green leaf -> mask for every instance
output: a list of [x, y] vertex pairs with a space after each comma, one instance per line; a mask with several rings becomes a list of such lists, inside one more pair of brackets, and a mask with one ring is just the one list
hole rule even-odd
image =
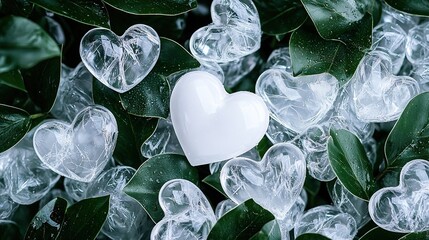
[[311, 233], [305, 233], [307, 234], [303, 234], [297, 237], [296, 240], [330, 240], [330, 238], [324, 236], [319, 234]]
[[268, 149], [272, 146], [273, 146], [272, 142], [264, 135], [264, 136], [261, 140], [256, 147], [256, 151], [257, 150], [260, 157], [263, 158], [263, 157]]
[[309, 195], [313, 196], [317, 196], [318, 192], [319, 193], [321, 185], [321, 182], [317, 180], [311, 176], [307, 173], [306, 176], [304, 184], [304, 188], [307, 192]]
[[353, 75], [355, 71], [366, 51], [371, 46], [372, 24], [371, 15], [367, 14], [357, 24], [355, 29], [346, 36], [348, 40], [345, 44], [339, 41], [326, 40], [321, 37], [314, 28], [303, 26], [293, 33], [290, 40], [290, 51], [292, 62], [292, 66], [294, 75], [309, 75], [323, 73], [329, 73], [336, 77], [342, 84], [346, 83]]
[[295, 30], [301, 26], [307, 19], [308, 15], [302, 4], [299, 0], [285, 1], [272, 3], [271, 1], [257, 0], [253, 0], [254, 3], [258, 10], [259, 16], [260, 18], [262, 31], [266, 34], [271, 35], [282, 35], [290, 32]]
[[400, 169], [408, 162], [415, 159], [429, 159], [429, 105], [427, 104], [429, 100], [429, 93], [427, 92], [414, 97], [408, 104], [388, 136], [385, 146], [385, 152], [388, 163], [388, 168], [393, 169]]
[[274, 219], [274, 217], [271, 213], [255, 203], [253, 199], [250, 199], [232, 209], [219, 219], [215, 225], [212, 229], [207, 239], [208, 240], [219, 240], [248, 239], [257, 234], [266, 223]]
[[56, 198], [45, 205], [34, 217], [29, 225], [24, 240], [37, 239], [46, 239], [44, 240], [52, 239], [56, 239], [57, 236], [64, 218], [67, 206], [67, 201], [61, 198]]
[[425, 232], [411, 233], [410, 233], [400, 238], [399, 240], [425, 240], [429, 239], [429, 231], [423, 231]]
[[103, 196], [101, 197], [85, 199], [81, 201], [74, 204], [67, 209], [57, 239], [66, 240], [77, 240], [75, 239], [84, 240], [90, 240], [95, 239], [102, 227], [106, 219], [109, 209], [109, 196]]
[[57, 14], [77, 21], [89, 25], [102, 27], [109, 28], [109, 18], [108, 13], [103, 3], [99, 0], [93, 0], [89, 1], [85, 0], [29, 0], [32, 2], [44, 8]]
[[273, 220], [264, 225], [264, 227], [259, 232], [249, 239], [252, 240], [281, 240], [281, 232], [276, 220]]
[[17, 15], [27, 17], [29, 16], [33, 9], [33, 4], [31, 3], [27, 0], [2, 0], [1, 3], [0, 10], [0, 14], [9, 15]]
[[130, 90], [120, 95], [122, 105], [129, 113], [137, 116], [146, 117], [156, 117], [167, 118], [169, 113], [170, 88], [168, 80], [164, 76], [154, 73], [148, 75], [145, 79], [136, 86]]
[[22, 91], [26, 91], [23, 80], [21, 74], [18, 70], [12, 70], [4, 73], [0, 73], [0, 84], [3, 84], [13, 88], [15, 88]]
[[113, 156], [116, 160], [122, 164], [136, 168], [138, 168], [145, 159], [141, 154], [140, 150], [141, 146], [146, 139], [151, 136], [155, 129], [157, 124], [157, 119], [151, 118], [144, 118], [131, 115], [122, 107], [120, 97], [118, 93], [110, 89], [94, 78], [93, 85], [93, 95], [95, 103], [102, 105], [110, 110], [115, 117], [118, 127], [119, 134]]
[[370, 240], [383, 239], [396, 240], [405, 235], [404, 233], [400, 233], [390, 232], [379, 227], [375, 227], [363, 235], [359, 240]]
[[49, 112], [51, 109], [55, 101], [58, 89], [61, 76], [61, 57], [55, 57], [50, 59], [45, 60], [39, 63], [35, 66], [29, 69], [22, 70], [22, 75], [24, 79], [24, 83], [30, 97], [34, 103], [40, 107], [43, 112]]
[[151, 158], [142, 164], [133, 177], [125, 187], [123, 190], [126, 194], [138, 201], [143, 207], [154, 222], [158, 222], [163, 218], [164, 214], [159, 204], [158, 199], [159, 190], [163, 185], [166, 182], [173, 179], [185, 179], [197, 184], [199, 179], [197, 169], [191, 166], [185, 156], [174, 154], [162, 154]]
[[350, 132], [346, 130], [337, 130], [331, 129], [330, 134], [330, 138], [328, 141], [328, 154], [331, 165], [335, 173], [342, 184], [345, 187], [353, 194], [361, 199], [368, 200], [375, 191], [376, 189], [376, 184], [372, 175], [373, 169], [371, 162], [368, 159], [364, 148], [358, 138]]
[[175, 15], [183, 13], [191, 10], [197, 7], [197, 0], [189, 0], [185, 1], [181, 0], [161, 0], [163, 1], [155, 0], [104, 0], [104, 2], [122, 11], [133, 14], [138, 14], [143, 15], [147, 14], [154, 15]]
[[385, 0], [387, 4], [398, 10], [411, 14], [423, 16], [429, 16], [429, 1], [427, 0], [412, 1], [408, 0]]
[[25, 111], [21, 109], [6, 105], [0, 103], [0, 152], [4, 152], [13, 146], [22, 139], [29, 130], [31, 123], [30, 115]]
[[8, 16], [0, 19], [0, 55], [2, 59], [0, 62], [0, 73], [9, 71], [16, 68], [29, 68], [40, 62], [40, 61], [60, 55], [60, 50], [55, 42], [41, 27], [25, 18], [13, 16]]
[[0, 220], [0, 239], [5, 240], [13, 240], [22, 239], [22, 237], [19, 231], [19, 227], [18, 226], [15, 222], [8, 220]]
[[202, 180], [202, 182], [203, 182], [219, 192], [226, 197], [228, 197], [224, 191], [221, 185], [220, 180], [220, 171], [214, 173], [210, 175], [209, 175]]

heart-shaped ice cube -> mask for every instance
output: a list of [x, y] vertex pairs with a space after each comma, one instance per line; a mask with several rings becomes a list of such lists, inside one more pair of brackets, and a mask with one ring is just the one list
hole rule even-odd
[[109, 29], [99, 28], [92, 29], [83, 36], [80, 45], [80, 55], [84, 64], [91, 73], [101, 82], [108, 87], [120, 93], [126, 92], [135, 86], [144, 79], [154, 66], [158, 59], [160, 52], [160, 40], [158, 35], [155, 30], [148, 26], [143, 24], [137, 24], [128, 28], [122, 36], [118, 36]]
[[115, 118], [109, 110], [101, 106], [96, 105], [84, 108], [75, 118], [70, 125], [61, 121], [53, 120], [46, 122], [39, 126], [34, 135], [33, 140], [34, 148], [39, 158], [52, 170], [63, 176], [76, 180], [84, 182], [90, 182], [100, 173], [108, 162], [112, 155], [114, 150], [118, 133], [117, 124]]

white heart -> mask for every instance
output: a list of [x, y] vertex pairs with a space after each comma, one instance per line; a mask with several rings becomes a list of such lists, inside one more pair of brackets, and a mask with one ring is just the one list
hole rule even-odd
[[252, 93], [246, 92], [239, 92], [232, 94], [228, 94], [219, 80], [213, 75], [209, 73], [201, 71], [193, 71], [182, 76], [178, 81], [173, 90], [170, 101], [170, 106], [171, 118], [175, 132], [187, 158], [192, 166], [207, 164], [233, 158], [247, 151], [256, 146], [265, 133], [268, 127], [269, 117], [268, 109], [262, 99], [258, 96]]

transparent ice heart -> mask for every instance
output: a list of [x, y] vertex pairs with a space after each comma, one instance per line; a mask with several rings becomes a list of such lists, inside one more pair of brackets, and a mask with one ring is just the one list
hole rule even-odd
[[[252, 148], [252, 149], [238, 156], [239, 157], [248, 158], [253, 160], [260, 161], [261, 159], [257, 150], [255, 149], [257, 148]], [[226, 160], [224, 161], [218, 162], [209, 164], [209, 169], [211, 174], [213, 174], [221, 171], [222, 167], [230, 160]]]
[[408, 33], [406, 47], [406, 56], [409, 61], [414, 65], [418, 65], [426, 63], [429, 59], [429, 43], [428, 39], [429, 33], [429, 21], [419, 25], [415, 25]]
[[163, 219], [156, 224], [151, 233], [151, 240], [165, 240], [163, 239], [176, 240], [188, 239], [191, 240], [205, 240], [216, 221], [215, 215], [211, 207], [209, 202], [200, 189], [190, 182], [182, 179], [174, 179], [165, 183], [162, 187], [159, 193], [159, 203], [165, 215]]
[[337, 95], [339, 86], [336, 78], [328, 74], [323, 74], [299, 77], [295, 77], [283, 70], [279, 69], [269, 69], [261, 74], [256, 83], [256, 93], [262, 97], [266, 103], [273, 117], [287, 128], [300, 134], [309, 127], [322, 120], [332, 107]]
[[136, 170], [130, 167], [124, 166], [117, 166], [101, 174], [92, 182], [91, 182], [86, 192], [86, 197], [92, 197], [110, 195], [110, 205], [108, 215], [101, 231], [107, 236], [112, 239], [141, 239], [146, 232], [148, 232], [150, 226], [149, 221], [150, 221], [146, 213], [139, 203], [121, 191], [136, 172]]
[[51, 114], [58, 119], [63, 120], [69, 122], [73, 121], [78, 112], [79, 112], [84, 108], [95, 103], [92, 98], [92, 80], [93, 78], [91, 74], [81, 62], [76, 68], [67, 73], [62, 73], [56, 99], [54, 105], [51, 110]]
[[377, 51], [372, 51], [363, 58], [354, 75], [351, 81], [354, 105], [357, 117], [362, 121], [369, 122], [387, 122], [395, 120], [398, 118], [407, 104], [414, 96], [418, 94], [420, 90], [418, 82], [412, 78], [407, 76], [394, 76], [392, 73], [392, 64], [389, 56], [383, 52]]
[[261, 161], [257, 162], [253, 160], [245, 158], [236, 158], [229, 161], [224, 165], [221, 171], [220, 178], [221, 184], [223, 189], [230, 199], [239, 204], [251, 198], [260, 205], [271, 212], [278, 220], [284, 218], [299, 196], [305, 180], [306, 173], [304, 156], [300, 149], [293, 145], [288, 143], [280, 143], [273, 146], [268, 150]]
[[294, 233], [296, 237], [301, 235], [305, 233], [315, 233], [320, 234], [329, 238], [333, 240], [352, 240], [357, 233], [357, 229], [356, 224], [354, 218], [347, 213], [343, 213], [334, 206], [327, 205], [323, 205], [311, 209], [304, 213], [304, 214], [295, 224]]
[[295, 132], [291, 130], [286, 127], [281, 123], [274, 118], [270, 117], [269, 124], [266, 134], [267, 138], [274, 144], [278, 143], [289, 142], [294, 142], [299, 137], [298, 133]]
[[223, 62], [233, 61], [250, 54], [258, 50], [261, 43], [261, 30], [258, 12], [255, 6], [251, 0], [213, 0], [211, 7], [211, 14], [213, 23], [199, 29], [191, 35], [190, 44], [190, 48], [191, 52], [195, 57], [206, 61]]
[[11, 199], [7, 191], [4, 191], [0, 190], [0, 220], [8, 219], [11, 217], [18, 207], [18, 204]]
[[274, 50], [270, 55], [265, 65], [265, 68], [268, 69], [272, 68], [281, 69], [289, 73], [289, 74], [293, 74], [291, 61], [289, 49], [288, 47], [282, 47], [284, 48], [279, 48]]
[[229, 211], [237, 206], [237, 203], [236, 203], [230, 199], [226, 199], [218, 203], [217, 207], [216, 205], [215, 214], [217, 220], [218, 218], [218, 220]]
[[61, 175], [72, 179], [84, 182], [90, 182], [100, 173], [108, 162], [112, 155], [115, 147], [118, 131], [115, 118], [109, 110], [101, 106], [96, 105], [85, 108], [78, 114], [71, 124], [56, 120], [51, 120], [40, 125], [34, 134], [33, 143], [36, 152], [40, 159], [51, 169]]
[[231, 88], [237, 85], [242, 79], [244, 77], [252, 71], [256, 66], [261, 59], [260, 60], [259, 54], [255, 53], [253, 53], [240, 58], [236, 60], [224, 63], [219, 63], [220, 66], [223, 72], [225, 77], [225, 81], [224, 84], [227, 88]]
[[420, 232], [429, 230], [429, 209], [428, 205], [429, 197], [429, 162], [426, 160], [414, 160], [407, 163], [402, 169], [400, 175], [400, 184], [396, 187], [392, 187], [382, 188], [373, 194], [369, 202], [369, 212], [372, 219], [377, 225], [389, 231], [406, 233], [411, 232]]
[[419, 17], [412, 15], [406, 13], [402, 11], [399, 11], [391, 7], [383, 1], [382, 2], [382, 13], [380, 21], [380, 23], [388, 22], [399, 26], [406, 32], [407, 32], [419, 22]]
[[294, 228], [294, 224], [296, 223], [298, 219], [300, 219], [304, 212], [307, 202], [307, 195], [305, 190], [302, 190], [299, 197], [298, 197], [296, 201], [288, 212], [285, 218], [276, 220], [280, 228], [283, 240], [284, 236], [288, 236], [290, 231]]
[[109, 29], [97, 28], [88, 31], [83, 37], [80, 44], [80, 55], [84, 64], [91, 73], [101, 82], [108, 87], [120, 93], [126, 92], [135, 86], [144, 79], [154, 66], [158, 59], [160, 52], [160, 40], [158, 35], [155, 30], [148, 26], [143, 24], [137, 24], [128, 28], [123, 35], [119, 37]]

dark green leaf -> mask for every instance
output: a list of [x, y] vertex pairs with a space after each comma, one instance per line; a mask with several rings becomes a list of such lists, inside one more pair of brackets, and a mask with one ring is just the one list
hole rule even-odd
[[131, 114], [143, 117], [156, 117], [167, 118], [169, 113], [170, 88], [168, 80], [164, 76], [154, 73], [148, 75], [145, 79], [136, 86], [130, 90], [122, 94], [120, 94], [121, 102], [124, 108]]
[[25, 18], [13, 16], [10, 16], [0, 19], [0, 55], [2, 59], [0, 62], [0, 72], [5, 72], [17, 68], [29, 68], [41, 61], [52, 57], [60, 55], [60, 50], [55, 42], [41, 27]]
[[359, 240], [373, 240], [382, 239], [397, 240], [401, 237], [405, 235], [406, 234], [400, 233], [398, 233], [390, 232], [379, 227], [375, 227], [363, 235]]
[[21, 74], [18, 70], [12, 70], [4, 73], [0, 73], [0, 84], [3, 84], [17, 89], [22, 91], [26, 91], [23, 80]]
[[0, 104], [0, 152], [5, 151], [15, 145], [19, 140], [23, 138], [26, 133], [28, 132], [31, 125], [31, 121], [30, 116], [27, 112], [21, 109], [6, 105]]
[[330, 238], [324, 236], [319, 234], [311, 233], [305, 233], [307, 234], [303, 234], [297, 237], [296, 240], [330, 240]]
[[109, 109], [115, 117], [118, 127], [119, 134], [118, 137], [115, 150], [113, 155], [116, 160], [124, 165], [130, 166], [136, 168], [138, 168], [145, 159], [142, 157], [140, 150], [141, 146], [146, 139], [151, 136], [155, 129], [157, 124], [157, 119], [151, 118], [143, 118], [128, 114], [126, 110], [123, 109], [120, 97], [118, 93], [110, 89], [97, 80], [93, 80], [93, 95], [95, 103], [102, 105]]
[[61, 57], [55, 57], [50, 59], [42, 61], [32, 68], [28, 69], [22, 71], [22, 75], [24, 79], [24, 83], [30, 97], [36, 105], [40, 107], [43, 112], [49, 112], [51, 109], [55, 101], [59, 85], [61, 74]]
[[302, 4], [299, 0], [285, 1], [280, 1], [276, 2], [260, 0], [255, 0], [254, 3], [258, 10], [260, 18], [262, 30], [265, 34], [272, 35], [282, 35], [290, 32], [295, 30], [301, 26], [306, 20], [308, 16]]
[[354, 195], [365, 200], [369, 200], [369, 199], [376, 189], [376, 184], [371, 172], [373, 172], [371, 162], [369, 161], [363, 146], [357, 137], [347, 130], [339, 130], [331, 129], [330, 134], [330, 138], [328, 142], [328, 152], [331, 165], [335, 173], [342, 184], [345, 187]]
[[263, 158], [263, 157], [268, 149], [272, 146], [274, 145], [272, 143], [265, 135], [261, 140], [256, 147], [256, 149], [258, 152], [260, 157]]
[[90, 0], [92, 1], [84, 0], [29, 0], [32, 2], [44, 8], [57, 14], [77, 21], [89, 25], [102, 27], [109, 28], [109, 17], [106, 9], [103, 3], [99, 0]]
[[85, 199], [81, 201], [76, 203], [67, 209], [64, 218], [59, 234], [57, 239], [66, 240], [90, 240], [95, 239], [102, 227], [106, 219], [109, 209], [109, 196], [103, 196], [101, 197]]
[[281, 232], [276, 220], [273, 220], [264, 225], [264, 226], [260, 231], [251, 238], [249, 239], [252, 240], [281, 240]]
[[32, 221], [29, 226], [24, 239], [26, 240], [35, 239], [42, 239], [46, 240], [51, 239], [56, 239], [57, 236], [60, 230], [61, 225], [63, 221], [67, 206], [67, 201], [61, 198], [56, 198], [45, 205], [34, 217]]
[[0, 239], [5, 240], [15, 240], [20, 239], [22, 238], [20, 233], [19, 230], [18, 226], [15, 222], [7, 220], [0, 220]]
[[212, 229], [207, 239], [208, 240], [219, 240], [248, 239], [257, 234], [266, 223], [274, 219], [274, 217], [271, 213], [255, 203], [253, 199], [250, 199], [245, 202], [232, 209], [219, 219], [215, 225]]
[[347, 36], [348, 42], [345, 44], [339, 41], [326, 40], [321, 37], [314, 28], [302, 27], [293, 33], [290, 40], [290, 51], [294, 75], [309, 75], [323, 73], [329, 73], [336, 77], [342, 84], [346, 83], [353, 75], [360, 61], [364, 55], [366, 50], [370, 48], [371, 44], [372, 26], [372, 20], [370, 15], [366, 14], [363, 19], [358, 22], [358, 27], [354, 28]]
[[423, 231], [425, 232], [414, 233], [410, 233], [406, 235], [405, 236], [400, 238], [399, 240], [428, 240], [429, 238], [429, 231]]
[[319, 193], [321, 185], [320, 181], [319, 181], [315, 179], [307, 173], [304, 184], [304, 188], [307, 192], [310, 195], [315, 196]]
[[400, 169], [408, 162], [415, 159], [429, 159], [429, 107], [428, 103], [429, 99], [429, 93], [427, 92], [417, 96], [410, 101], [406, 107], [392, 130], [388, 136], [385, 146], [385, 152], [388, 163], [388, 168]]
[[228, 197], [224, 191], [221, 185], [220, 180], [220, 171], [214, 173], [210, 175], [209, 175], [201, 181], [208, 185], [222, 194], [226, 197]]
[[416, 15], [425, 16], [429, 16], [429, 1], [427, 0], [417, 0], [419, 1], [411, 0], [386, 0], [386, 3], [393, 7], [394, 8], [401, 11]]
[[31, 3], [27, 0], [2, 0], [1, 3], [0, 10], [0, 14], [9, 15], [15, 15], [22, 16], [26, 17], [30, 15], [30, 14], [33, 9], [33, 4]]
[[144, 208], [154, 222], [158, 222], [163, 218], [164, 214], [159, 204], [158, 199], [159, 190], [163, 185], [166, 182], [173, 179], [185, 179], [197, 184], [199, 178], [197, 169], [191, 166], [185, 156], [174, 154], [162, 154], [151, 158], [142, 164], [133, 177], [125, 187], [123, 191], [130, 196], [137, 200]]
[[185, 1], [181, 0], [161, 0], [163, 1], [155, 0], [104, 0], [104, 2], [122, 11], [133, 14], [138, 14], [145, 15], [143, 14], [158, 15], [175, 15], [183, 13], [191, 10], [197, 7], [197, 0], [189, 0]]

